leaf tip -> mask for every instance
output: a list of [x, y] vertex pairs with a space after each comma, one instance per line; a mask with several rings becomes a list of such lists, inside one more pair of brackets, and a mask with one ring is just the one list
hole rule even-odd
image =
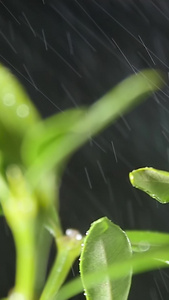
[[134, 177], [133, 172], [135, 171], [133, 171], [129, 173], [129, 179], [132, 185], [134, 186]]

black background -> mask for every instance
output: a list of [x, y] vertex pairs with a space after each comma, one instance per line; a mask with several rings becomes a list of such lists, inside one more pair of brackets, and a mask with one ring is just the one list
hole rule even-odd
[[[44, 118], [67, 108], [93, 103], [107, 91], [120, 81], [136, 71], [145, 68], [155, 68], [163, 70], [167, 73], [169, 69], [169, 4], [167, 0], [154, 1], [114, 0], [95, 1], [91, 0], [66, 1], [48, 0], [8, 0], [0, 2], [0, 61], [11, 69], [25, 87], [28, 93]], [[62, 224], [65, 229], [69, 227], [79, 229], [84, 235], [91, 222], [105, 215], [124, 229], [143, 229], [169, 232], [169, 207], [158, 204], [143, 193], [132, 188], [128, 179], [128, 173], [135, 168], [146, 166], [169, 170], [169, 93], [167, 85], [163, 92], [158, 93], [128, 114], [120, 118], [117, 122], [87, 144], [74, 155], [69, 164], [64, 175], [60, 193], [60, 212]], [[154, 299], [169, 299], [169, 273], [166, 269], [134, 276], [129, 300]], [[11, 235], [4, 219], [0, 220], [0, 296], [5, 296], [13, 284], [15, 268], [15, 251]], [[84, 299], [84, 296], [78, 296], [73, 299]], [[86, 174], [86, 170], [90, 179], [89, 183]], [[115, 154], [113, 150], [112, 142], [114, 146]]]

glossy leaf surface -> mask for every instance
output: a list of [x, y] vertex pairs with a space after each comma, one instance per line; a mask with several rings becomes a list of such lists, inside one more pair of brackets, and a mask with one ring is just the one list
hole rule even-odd
[[92, 300], [104, 300], [125, 300], [127, 299], [131, 283], [131, 270], [129, 269], [127, 273], [121, 278], [117, 280], [111, 280], [108, 272], [103, 281], [95, 285], [91, 288], [88, 288], [88, 284], [86, 283], [85, 276], [93, 271], [96, 272], [103, 268], [106, 270], [109, 266], [126, 259], [128, 260], [131, 256], [131, 248], [130, 243], [125, 233], [116, 225], [106, 218], [102, 218], [94, 222], [88, 232], [84, 244], [82, 251], [80, 263], [80, 268], [82, 281], [85, 289], [86, 298]]
[[153, 168], [149, 168], [147, 166], [146, 168], [142, 168], [132, 171], [129, 175], [130, 180], [132, 185], [137, 188], [145, 192], [153, 198], [155, 199], [159, 202], [164, 204], [169, 202], [169, 173], [165, 171], [157, 170]]

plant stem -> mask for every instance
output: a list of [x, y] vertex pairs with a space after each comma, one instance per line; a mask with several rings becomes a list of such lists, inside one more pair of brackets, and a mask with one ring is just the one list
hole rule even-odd
[[9, 297], [9, 299], [16, 300], [20, 299], [25, 300], [33, 300], [34, 292], [35, 275], [36, 265], [35, 237], [37, 221], [35, 221], [38, 213], [36, 199], [30, 193], [26, 183], [25, 182], [22, 172], [19, 167], [15, 165], [12, 165], [8, 167], [6, 174], [7, 180], [9, 185], [9, 189], [5, 193], [5, 197], [3, 198], [2, 205], [4, 213], [13, 235], [15, 243], [16, 251], [16, 273], [15, 286], [12, 292]]
[[15, 287], [13, 292], [12, 293], [12, 300], [14, 297], [15, 294], [16, 296], [16, 300], [19, 295], [22, 295], [23, 299], [26, 300], [32, 300], [33, 298], [34, 289], [35, 273], [36, 266], [35, 259], [36, 256], [35, 251], [35, 246], [33, 225], [31, 224], [27, 224], [21, 223], [19, 227], [17, 225], [17, 229], [14, 229], [13, 232], [15, 243], [17, 256], [16, 263], [17, 268], [16, 271]]
[[35, 286], [34, 291], [35, 289], [34, 297], [35, 299], [39, 299], [42, 291], [45, 284], [46, 278], [46, 274], [48, 262], [49, 254], [51, 246], [52, 240], [52, 236], [46, 229], [42, 223], [42, 225], [38, 233], [37, 235], [36, 233], [36, 241], [37, 239], [36, 246], [36, 266], [37, 264], [36, 273]]
[[51, 299], [58, 291], [60, 287], [64, 281], [71, 267], [72, 263], [72, 262], [68, 254], [66, 253], [60, 253], [59, 256], [58, 254], [54, 263], [53, 267], [47, 282], [42, 294], [40, 300], [46, 300], [50, 298]]
[[78, 241], [77, 236], [69, 237], [71, 236], [63, 236], [56, 240], [58, 251], [55, 261], [48, 279], [44, 289], [40, 298], [40, 300], [48, 300], [48, 299], [52, 300], [53, 298], [57, 293], [63, 283], [69, 272], [75, 259], [80, 255], [81, 245], [82, 241], [80, 238]]

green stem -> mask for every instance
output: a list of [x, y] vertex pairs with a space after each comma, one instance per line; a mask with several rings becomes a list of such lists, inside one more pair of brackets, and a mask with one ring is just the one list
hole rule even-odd
[[16, 226], [15, 229], [11, 228], [12, 230], [15, 242], [16, 250], [16, 273], [15, 286], [11, 296], [12, 296], [12, 299], [17, 299], [22, 295], [22, 299], [27, 300], [31, 300], [33, 299], [34, 289], [35, 273], [36, 265], [35, 260], [36, 254], [35, 249], [34, 232], [32, 224], [27, 224], [21, 223], [20, 226]]
[[59, 253], [55, 261], [51, 272], [45, 287], [41, 296], [40, 300], [46, 300], [50, 298], [51, 299], [58, 291], [65, 279], [72, 265], [72, 261], [70, 258], [68, 253]]
[[61, 286], [65, 280], [75, 260], [80, 254], [82, 240], [80, 238], [78, 241], [77, 236], [62, 236], [56, 241], [58, 249], [57, 257], [56, 258], [50, 274], [44, 289], [41, 295], [40, 300], [48, 300], [48, 299], [52, 300], [53, 298], [57, 293]]
[[34, 297], [35, 299], [39, 299], [42, 291], [45, 284], [47, 267], [48, 263], [49, 254], [51, 246], [52, 240], [52, 236], [43, 226], [43, 222], [42, 225], [38, 233], [37, 235], [36, 233], [37, 238], [36, 249], [36, 260], [37, 266], [36, 270], [35, 289]]
[[30, 192], [28, 187], [23, 176], [21, 169], [17, 165], [12, 165], [7, 168], [6, 174], [8, 185], [4, 187], [4, 196], [2, 200], [2, 205], [4, 213], [13, 235], [15, 243], [16, 251], [16, 270], [15, 285], [13, 290], [8, 299], [16, 300], [20, 299], [25, 300], [33, 300], [34, 294], [35, 275], [36, 267], [36, 257], [35, 240], [36, 226], [37, 224], [35, 220], [38, 216], [37, 204], [36, 200]]

